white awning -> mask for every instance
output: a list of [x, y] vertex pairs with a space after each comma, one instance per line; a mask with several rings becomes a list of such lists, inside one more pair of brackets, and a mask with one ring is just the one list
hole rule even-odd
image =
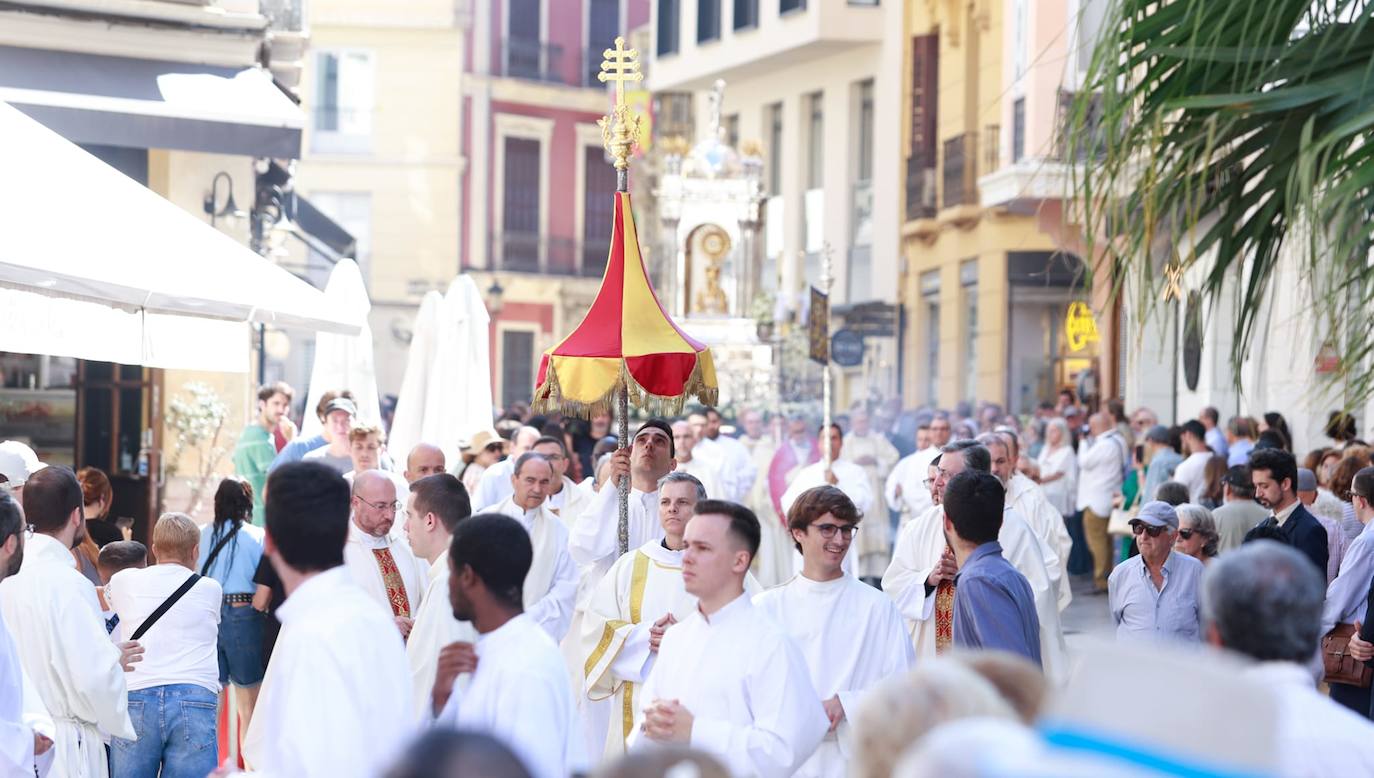
[[[161, 326], [159, 316], [217, 320], [223, 323], [257, 323], [353, 335], [362, 327], [354, 313], [332, 309], [320, 291], [99, 160], [11, 106], [0, 104], [0, 215], [0, 287], [46, 296], [65, 298], [139, 315], [144, 328]], [[17, 348], [12, 341], [19, 336], [12, 332], [5, 337], [9, 350], [62, 354], [60, 349]], [[138, 351], [146, 351], [150, 345], [143, 336]]]

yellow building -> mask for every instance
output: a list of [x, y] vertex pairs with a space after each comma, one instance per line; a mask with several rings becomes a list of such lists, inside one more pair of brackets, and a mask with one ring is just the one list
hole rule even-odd
[[[311, 42], [299, 88], [307, 119], [301, 159], [296, 169], [296, 190], [357, 239], [357, 259], [372, 302], [371, 322], [380, 395], [396, 394], [403, 375], [413, 317], [426, 290], [444, 288], [459, 271], [462, 157], [460, 151], [463, 104], [462, 83], [470, 9], [466, 0], [398, 0], [384, 4], [359, 0], [317, 0], [311, 3]], [[324, 257], [310, 257], [306, 274], [321, 287], [330, 270]], [[287, 378], [303, 388], [306, 354], [291, 355]]]
[[1039, 30], [1066, 31], [1066, 2], [1031, 3], [1026, 0], [979, 0], [969, 3], [921, 2], [907, 4], [906, 23], [908, 33], [903, 144], [907, 161], [901, 245], [905, 262], [901, 290], [906, 317], [903, 395], [907, 405], [930, 404], [948, 408], [961, 401], [991, 401], [1022, 414], [1074, 383], [1081, 369], [1096, 362], [1097, 342], [1081, 333], [1086, 324], [1070, 317], [1071, 303], [1082, 298], [1078, 285], [1081, 260], [1061, 250], [1060, 203], [1066, 179], [1057, 160], [1056, 123], [1068, 46], [1052, 47], [1037, 40]]

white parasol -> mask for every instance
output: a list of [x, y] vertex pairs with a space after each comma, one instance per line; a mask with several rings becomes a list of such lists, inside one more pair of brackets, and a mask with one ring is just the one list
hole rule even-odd
[[426, 403], [432, 367], [437, 356], [437, 342], [445, 302], [441, 292], [430, 290], [423, 298], [413, 326], [406, 366], [388, 439], [388, 446], [394, 460], [405, 457], [413, 446], [424, 440]]
[[351, 258], [339, 260], [332, 271], [324, 291], [330, 309], [362, 323], [361, 331], [356, 335], [348, 336], [318, 331], [301, 436], [311, 437], [321, 432], [321, 425], [314, 411], [322, 394], [330, 389], [351, 391], [358, 411], [357, 423], [379, 425], [381, 418], [377, 386], [372, 334], [367, 321], [371, 306], [358, 266]]

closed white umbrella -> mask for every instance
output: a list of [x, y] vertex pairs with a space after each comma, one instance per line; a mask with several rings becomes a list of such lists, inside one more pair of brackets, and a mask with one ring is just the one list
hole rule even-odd
[[479, 430], [489, 428], [492, 423], [492, 399], [490, 377], [490, 318], [475, 282], [469, 275], [459, 275], [450, 285], [445, 295], [436, 345], [436, 356], [431, 368], [425, 402], [424, 440], [439, 446], [445, 453], [448, 463], [457, 462], [463, 445]]
[[358, 424], [380, 425], [381, 418], [377, 387], [372, 333], [367, 322], [371, 306], [357, 263], [350, 259], [342, 259], [334, 266], [324, 291], [328, 308], [349, 320], [362, 322], [361, 331], [355, 335], [343, 335], [327, 332], [317, 332], [315, 353], [301, 434], [307, 437], [320, 433], [321, 425], [313, 411], [323, 393], [331, 389], [351, 391], [358, 411]]
[[413, 326], [406, 366], [389, 435], [388, 447], [393, 458], [398, 460], [407, 456], [413, 446], [424, 440], [426, 403], [432, 366], [436, 358], [440, 323], [443, 316], [444, 298], [440, 292], [431, 289], [423, 298]]

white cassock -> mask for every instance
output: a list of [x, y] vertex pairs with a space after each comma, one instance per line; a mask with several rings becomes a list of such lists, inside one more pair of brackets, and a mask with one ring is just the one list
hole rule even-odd
[[732, 500], [722, 478], [724, 465], [713, 460], [698, 456], [694, 450], [694, 456], [689, 462], [676, 462], [675, 471], [691, 475], [701, 482], [706, 492], [708, 499], [725, 500]]
[[[694, 718], [689, 746], [711, 753], [722, 761], [735, 777], [786, 778], [794, 774], [812, 755], [828, 731], [829, 722], [800, 650], [779, 626], [761, 615], [746, 592], [707, 618], [698, 609], [665, 633], [656, 660], [635, 706], [642, 709], [658, 700], [677, 700]], [[651, 747], [652, 742], [636, 727], [629, 744], [631, 749]]]
[[379, 538], [364, 532], [350, 519], [344, 551], [345, 566], [356, 584], [371, 598], [394, 615], [404, 615], [413, 618], [419, 609], [426, 584], [426, 572], [412, 552], [408, 543], [395, 541], [390, 535]]
[[781, 584], [794, 574], [794, 546], [783, 521], [778, 518], [770, 495], [769, 480], [766, 476], [778, 446], [769, 436], [755, 440], [746, 437], [739, 440], [741, 444], [749, 450], [757, 473], [752, 486], [745, 499], [745, 505], [755, 513], [760, 522], [761, 528], [760, 549], [751, 566], [752, 571], [764, 589]]
[[563, 660], [556, 643], [526, 613], [479, 637], [474, 648], [479, 660], [466, 693], [451, 696], [436, 720], [436, 725], [489, 734], [511, 747], [534, 778], [567, 778], [571, 773], [584, 771], [587, 765], [582, 751], [581, 734]]
[[542, 505], [532, 510], [525, 510], [508, 499], [491, 508], [491, 512], [500, 513], [518, 521], [530, 535], [533, 551], [531, 567], [525, 579], [523, 593], [526, 615], [544, 629], [555, 642], [561, 641], [569, 631], [579, 584], [578, 569], [569, 552], [569, 532], [562, 522]]
[[[608, 480], [576, 520], [570, 531], [569, 550], [574, 561], [583, 568], [588, 579], [584, 591], [591, 591], [620, 556], [618, 545], [618, 502], [617, 489], [613, 481]], [[665, 535], [659, 520], [658, 491], [644, 492], [632, 487], [629, 494], [628, 507], [628, 549], [633, 550], [647, 542], [662, 540]]]
[[[682, 576], [682, 551], [666, 549], [661, 541], [652, 541], [621, 557], [594, 590], [582, 624], [579, 647], [582, 664], [579, 688], [580, 707], [588, 733], [589, 756], [604, 754], [608, 759], [625, 755], [627, 738], [643, 715], [636, 692], [651, 671], [656, 654], [649, 651], [649, 630], [653, 623], [669, 612], [681, 623], [695, 611], [697, 599], [686, 592]], [[744, 584], [746, 593], [752, 595], [761, 590], [756, 580], [748, 574]]]
[[106, 632], [94, 586], [78, 570], [70, 550], [48, 535], [35, 534], [27, 542], [20, 572], [0, 582], [0, 614], [14, 637], [20, 665], [55, 725], [52, 774], [64, 778], [99, 778], [109, 774], [101, 732], [131, 740], [137, 736], [127, 711], [127, 688], [119, 651]]
[[[1054, 553], [1055, 569], [1049, 570], [1058, 590], [1058, 607], [1061, 612], [1068, 606], [1072, 599], [1071, 587], [1067, 572], [1067, 559], [1072, 547], [1072, 542], [1062, 515], [1049, 501], [1041, 487], [1026, 476], [1016, 472], [1007, 486], [1006, 504], [1016, 510], [1026, 520], [1044, 547]], [[1050, 560], [1047, 556], [1046, 563], [1048, 568]]]
[[899, 460], [887, 477], [884, 489], [884, 495], [888, 505], [901, 513], [899, 532], [909, 521], [921, 515], [933, 505], [929, 487], [923, 482], [927, 479], [930, 465], [940, 452], [940, 448], [932, 446], [918, 451]]
[[547, 495], [545, 506], [563, 522], [566, 527], [571, 528], [576, 519], [592, 500], [594, 493], [580, 488], [570, 479], [565, 476], [562, 479], [562, 487], [558, 493]]
[[[943, 530], [943, 509], [938, 505], [933, 507], [902, 529], [889, 568], [882, 581], [883, 592], [891, 597], [906, 620], [918, 658], [933, 657], [936, 653], [935, 630], [935, 597], [925, 595], [925, 583], [938, 562], [947, 545]], [[1058, 588], [1045, 563], [1047, 553], [1026, 521], [1014, 509], [1006, 508], [998, 540], [1003, 548], [1003, 555], [1027, 580], [1033, 592], [1039, 624], [1043, 672], [1049, 681], [1056, 683], [1067, 677], [1066, 647], [1059, 619]]]
[[488, 467], [479, 480], [476, 491], [472, 496], [473, 515], [484, 512], [514, 495], [512, 480], [515, 457], [508, 457]]
[[[428, 721], [433, 717], [431, 694], [437, 670], [438, 655], [445, 646], [455, 642], [476, 642], [478, 635], [471, 623], [454, 618], [449, 593], [449, 572], [448, 553], [443, 553], [431, 564], [428, 575], [428, 583], [406, 645], [406, 652], [411, 675], [414, 707], [417, 721]], [[453, 694], [458, 695], [467, 685], [469, 678], [465, 673], [455, 684]]]
[[[850, 498], [863, 516], [868, 518], [874, 502], [868, 476], [862, 467], [843, 460], [837, 460], [832, 463], [831, 468], [838, 482], [837, 487]], [[825, 465], [822, 461], [810, 464], [800, 469], [781, 498], [781, 504], [784, 514], [788, 513], [792, 505], [804, 491], [828, 483], [825, 479]], [[856, 560], [858, 543], [857, 539], [841, 565], [846, 574], [858, 576], [863, 572], [861, 562]], [[792, 546], [793, 574], [799, 573], [802, 566], [802, 557]], [[871, 518], [872, 524], [886, 526], [887, 516], [875, 516]], [[868, 531], [868, 522], [861, 522], [860, 534]], [[881, 568], [870, 574], [877, 576], [882, 574]], [[875, 530], [881, 532], [882, 526]]]
[[402, 640], [389, 610], [362, 591], [347, 570], [337, 567], [309, 577], [294, 590], [276, 612], [282, 626], [243, 745], [245, 757], [256, 772], [278, 778], [372, 778], [390, 767], [416, 731], [411, 684]]
[[[864, 529], [858, 536], [851, 553], [857, 554], [858, 574], [863, 577], [880, 577], [890, 561], [892, 539], [887, 504], [883, 496], [884, 481], [899, 459], [899, 454], [885, 436], [875, 432], [863, 436], [852, 432], [844, 437], [842, 456], [844, 461], [856, 464], [868, 477], [871, 507], [864, 512], [871, 520], [864, 523]], [[858, 465], [856, 459], [872, 457], [876, 465]]]
[[754, 597], [754, 606], [772, 618], [794, 641], [805, 658], [814, 687], [823, 701], [837, 695], [846, 714], [834, 733], [829, 733], [796, 775], [805, 778], [843, 778], [854, 752], [850, 719], [859, 709], [866, 692], [875, 685], [909, 670], [916, 660], [902, 617], [892, 602], [878, 590], [848, 575], [829, 582], [816, 582], [799, 575], [786, 584]]
[[738, 439], [724, 435], [718, 435], [716, 439], [702, 438], [697, 444], [693, 454], [703, 453], [707, 459], [714, 459], [719, 462], [724, 499], [744, 504], [760, 471], [749, 448]]
[[33, 749], [35, 731], [51, 739], [56, 738], [56, 726], [44, 708], [38, 695], [22, 666], [16, 645], [5, 624], [2, 611], [0, 614], [0, 776], [47, 776], [54, 756], [52, 749], [35, 760]]

